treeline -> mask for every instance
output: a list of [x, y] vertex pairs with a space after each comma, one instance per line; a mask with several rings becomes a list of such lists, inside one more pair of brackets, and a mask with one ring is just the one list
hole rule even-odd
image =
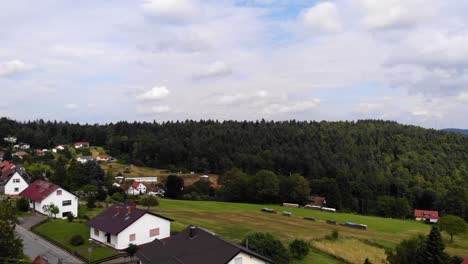
[[[364, 214], [377, 214], [394, 217], [409, 216], [411, 208], [434, 209], [468, 218], [468, 136], [404, 125], [389, 121], [367, 120], [355, 122], [302, 122], [292, 121], [280, 122], [194, 121], [155, 123], [122, 122], [103, 125], [82, 125], [69, 123], [36, 121], [23, 123], [5, 119], [0, 119], [0, 135], [16, 135], [19, 141], [30, 143], [34, 148], [47, 148], [60, 144], [82, 141], [89, 141], [93, 145], [103, 146], [115, 157], [133, 164], [164, 168], [176, 171], [187, 171], [208, 172], [224, 174], [235, 166], [254, 178], [259, 170], [267, 169], [283, 178], [296, 173], [304, 176], [310, 184], [311, 193], [327, 196], [327, 205]], [[263, 202], [256, 194], [253, 200]]]

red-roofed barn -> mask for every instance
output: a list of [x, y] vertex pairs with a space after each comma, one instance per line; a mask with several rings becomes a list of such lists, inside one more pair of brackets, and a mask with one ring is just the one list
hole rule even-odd
[[48, 214], [43, 208], [52, 204], [59, 208], [59, 214], [57, 214], [57, 217], [65, 219], [69, 213], [73, 214], [76, 217], [78, 213], [78, 197], [71, 193], [65, 190], [59, 186], [49, 182], [40, 180], [37, 180], [30, 185], [30, 186], [20, 193], [20, 196], [27, 197], [30, 201], [30, 207], [34, 209], [34, 210], [43, 214]]
[[431, 223], [437, 223], [439, 219], [439, 213], [438, 211], [424, 210], [415, 209], [414, 212], [416, 221], [423, 221]]

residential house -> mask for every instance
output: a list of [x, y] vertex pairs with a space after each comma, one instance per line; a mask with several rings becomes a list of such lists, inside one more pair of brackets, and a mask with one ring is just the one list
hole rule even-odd
[[56, 153], [60, 151], [64, 151], [66, 149], [67, 145], [60, 145], [56, 146], [56, 147], [52, 149], [52, 152]]
[[26, 173], [25, 169], [7, 161], [0, 162], [0, 194], [11, 195], [17, 195], [29, 186], [30, 176]]
[[44, 156], [46, 152], [46, 151], [40, 149], [36, 149], [35, 152], [36, 155], [39, 156]]
[[440, 217], [439, 218], [439, 213], [438, 211], [424, 210], [415, 209], [414, 212], [415, 220], [418, 221], [424, 221], [428, 223], [437, 223]]
[[88, 142], [76, 142], [74, 145], [75, 149], [85, 148], [89, 148], [90, 147], [90, 143]]
[[48, 260], [43, 256], [40, 255], [38, 256], [33, 260], [32, 264], [49, 264]]
[[12, 144], [16, 143], [17, 139], [17, 138], [13, 136], [10, 136], [2, 138], [5, 140], [3, 141], [5, 141]]
[[178, 234], [169, 238], [162, 240], [156, 240], [146, 245], [135, 254], [139, 259], [141, 264], [157, 264], [188, 263], [221, 264], [260, 264], [273, 263], [272, 261], [250, 250], [235, 243], [229, 241], [209, 231], [199, 227], [189, 226]]
[[69, 213], [76, 217], [78, 214], [78, 197], [62, 188], [59, 186], [49, 182], [40, 180], [36, 180], [18, 195], [28, 198], [30, 201], [30, 207], [36, 211], [43, 214], [48, 214], [48, 212], [44, 209], [52, 204], [59, 208], [59, 212], [56, 217], [60, 218], [65, 219]]
[[326, 206], [326, 197], [316, 196], [309, 196], [309, 205], [324, 207]]
[[127, 194], [130, 195], [136, 195], [145, 194], [147, 189], [145, 185], [143, 183], [136, 181], [134, 181], [128, 188], [126, 191]]
[[98, 155], [100, 156], [96, 157], [96, 161], [101, 162], [109, 162], [112, 158], [111, 156], [107, 155]]
[[86, 223], [90, 226], [90, 238], [94, 240], [119, 250], [125, 249], [131, 244], [140, 245], [149, 243], [156, 239], [163, 239], [170, 236], [170, 224], [173, 220], [160, 215], [125, 204], [114, 204], [97, 216]]
[[15, 156], [20, 158], [21, 159], [22, 159], [27, 156], [29, 156], [29, 153], [28, 153], [24, 151], [17, 151], [19, 152], [15, 152], [12, 156], [14, 156], [15, 158]]
[[76, 159], [76, 160], [82, 164], [85, 164], [86, 163], [94, 160], [93, 157], [89, 156], [81, 156]]

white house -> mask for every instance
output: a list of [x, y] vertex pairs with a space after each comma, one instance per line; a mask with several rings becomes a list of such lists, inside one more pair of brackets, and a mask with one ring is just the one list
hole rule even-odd
[[131, 244], [140, 245], [149, 243], [156, 239], [163, 239], [170, 236], [170, 224], [173, 220], [157, 214], [128, 205], [122, 204], [114, 204], [96, 217], [88, 221], [90, 228], [90, 238], [94, 240], [119, 250], [125, 249]]
[[4, 137], [4, 141], [11, 143], [16, 143], [17, 139], [18, 138], [11, 136], [7, 136], [9, 137]]
[[141, 264], [172, 263], [213, 263], [236, 264], [269, 264], [274, 262], [254, 252], [235, 243], [229, 241], [205, 229], [193, 226], [189, 226], [174, 236], [162, 241], [156, 240], [146, 245], [135, 254], [139, 259]]
[[90, 156], [81, 156], [76, 159], [76, 160], [82, 164], [84, 164], [90, 161], [93, 161], [93, 158]]
[[129, 195], [136, 195], [145, 194], [147, 189], [145, 185], [143, 183], [135, 181], [129, 187], [126, 192]]
[[86, 148], [90, 147], [90, 143], [88, 142], [76, 142], [74, 145], [75, 149]]
[[22, 167], [18, 167], [14, 164], [7, 161], [3, 161], [5, 162], [0, 163], [0, 194], [11, 195], [17, 195], [27, 188], [29, 185], [29, 181], [30, 177]]
[[76, 217], [78, 214], [78, 197], [71, 193], [65, 190], [59, 186], [49, 182], [40, 180], [36, 180], [27, 188], [18, 195], [28, 198], [30, 201], [30, 207], [36, 211], [40, 213], [48, 215], [49, 213], [44, 210], [47, 206], [53, 205], [59, 208], [59, 212], [56, 216], [59, 218], [65, 219], [69, 213]]
[[96, 161], [101, 162], [108, 162], [110, 161], [112, 157], [108, 155], [100, 155], [96, 157]]
[[66, 147], [66, 145], [60, 145], [56, 146], [56, 147], [52, 149], [52, 152], [57, 153], [59, 151], [64, 151]]

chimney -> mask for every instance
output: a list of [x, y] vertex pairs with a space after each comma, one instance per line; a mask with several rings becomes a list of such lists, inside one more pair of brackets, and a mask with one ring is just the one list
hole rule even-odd
[[194, 226], [190, 226], [189, 238], [193, 238], [195, 235], [195, 231], [196, 227]]
[[127, 206], [127, 215], [130, 215], [131, 213], [132, 207], [131, 206]]
[[118, 206], [116, 207], [115, 208], [115, 216], [119, 215], [120, 211], [120, 207]]

